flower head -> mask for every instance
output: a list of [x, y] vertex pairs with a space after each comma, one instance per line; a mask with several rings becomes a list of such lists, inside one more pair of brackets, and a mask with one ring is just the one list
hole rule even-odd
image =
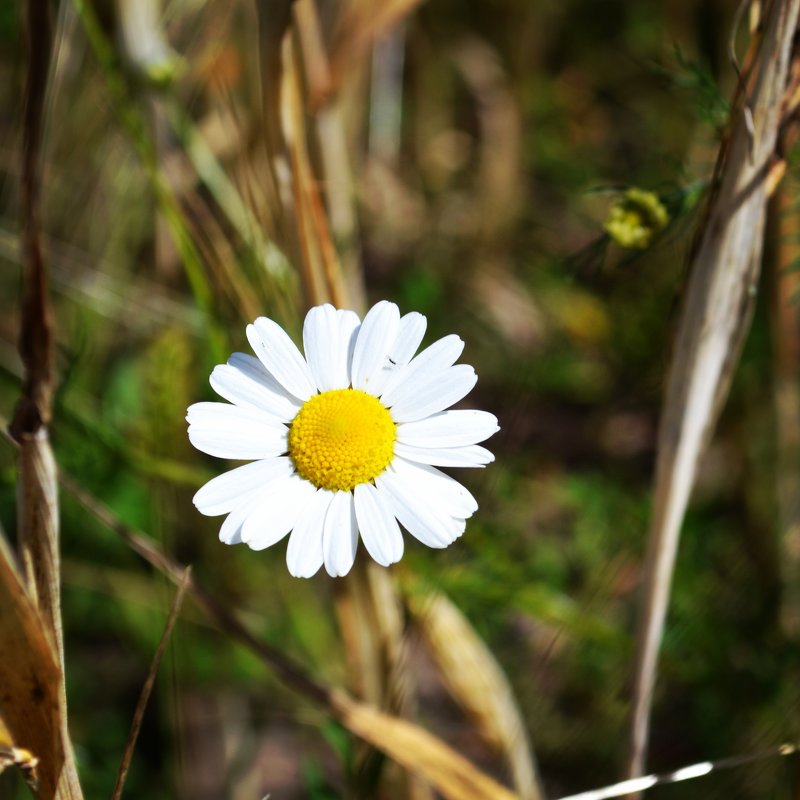
[[402, 558], [404, 543], [398, 522], [424, 545], [444, 548], [461, 535], [477, 504], [469, 491], [436, 467], [482, 467], [494, 458], [480, 443], [498, 430], [496, 417], [484, 411], [447, 409], [471, 391], [477, 379], [472, 366], [455, 364], [464, 346], [455, 334], [442, 338], [415, 356], [426, 329], [426, 317], [414, 312], [401, 317], [395, 304], [382, 300], [369, 311], [362, 322], [355, 313], [323, 305], [310, 309], [303, 327], [304, 358], [282, 327], [263, 316], [247, 327], [247, 337], [258, 358], [237, 352], [211, 372], [210, 385], [229, 403], [201, 402], [188, 408], [189, 439], [197, 449], [217, 457], [251, 461], [211, 480], [195, 494], [194, 504], [205, 515], [226, 515], [219, 538], [228, 545], [243, 542], [257, 551], [269, 547], [290, 534], [286, 561], [291, 575], [310, 578], [324, 564], [330, 576], [346, 575], [354, 562], [359, 535], [372, 558], [386, 567]]
[[616, 243], [625, 248], [638, 249], [646, 249], [657, 234], [663, 230], [669, 221], [668, 212], [655, 193], [632, 187], [612, 206], [605, 224], [604, 229]]

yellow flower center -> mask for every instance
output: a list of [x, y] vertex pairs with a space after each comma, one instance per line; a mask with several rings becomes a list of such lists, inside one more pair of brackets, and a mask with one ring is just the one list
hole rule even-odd
[[396, 427], [389, 412], [377, 398], [363, 391], [354, 389], [337, 389], [315, 395], [305, 402], [291, 424], [288, 439], [290, 456], [299, 475], [321, 489], [351, 491], [359, 484], [371, 481], [385, 470], [393, 456]]

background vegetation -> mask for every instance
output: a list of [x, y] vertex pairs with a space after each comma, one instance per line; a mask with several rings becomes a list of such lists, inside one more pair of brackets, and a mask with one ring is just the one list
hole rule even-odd
[[[329, 72], [316, 70], [307, 21], [294, 22], [295, 99], [283, 88], [284, 111], [308, 161], [310, 216], [287, 212], [270, 177], [276, 122], [271, 96], [270, 3], [169, 0], [161, 8], [134, 0], [90, 3], [53, 3], [56, 28], [43, 143], [43, 239], [57, 324], [57, 390], [51, 436], [60, 468], [128, 525], [144, 531], [247, 619], [260, 636], [331, 685], [353, 681], [336, 612], [342, 589], [324, 575], [302, 582], [287, 575], [282, 545], [262, 553], [218, 543], [218, 521], [196, 514], [191, 495], [222, 466], [189, 447], [183, 418], [188, 404], [213, 397], [206, 377], [232, 350], [247, 350], [243, 324], [264, 313], [298, 334], [325, 252], [303, 264], [301, 223], [324, 207], [351, 304], [386, 298], [429, 316], [428, 338], [458, 331], [480, 379], [469, 404], [495, 412], [503, 429], [489, 444], [497, 459], [487, 470], [458, 475], [481, 503], [463, 538], [445, 552], [429, 551], [408, 539], [405, 559], [392, 572], [409, 597], [439, 589], [469, 620], [508, 676], [549, 796], [555, 797], [617, 780], [624, 762], [641, 569], [649, 517], [658, 416], [703, 190], [710, 179], [737, 76], [727, 58], [734, 8], [717, 0], [558, 2], [430, 0], [385, 20], [368, 2], [319, 2], [316, 17]], [[798, 740], [798, 640], [786, 624], [783, 536], [796, 510], [798, 457], [791, 435], [798, 405], [778, 405], [780, 380], [797, 381], [798, 306], [792, 295], [794, 192], [792, 169], [774, 203], [755, 320], [721, 422], [704, 460], [682, 536], [657, 686], [649, 767], [658, 771]], [[359, 771], [360, 745], [326, 711], [286, 689], [249, 651], [231, 642], [187, 601], [161, 668], [127, 784], [127, 796], [154, 798], [403, 796], [391, 766], [366, 781]], [[65, 492], [62, 496], [63, 603], [70, 727], [86, 797], [110, 797], [136, 701], [173, 598], [174, 588]], [[14, 348], [20, 325], [19, 159], [26, 56], [20, 7], [0, 4], [0, 412], [7, 421], [20, 394], [21, 364]], [[509, 779], [502, 757], [448, 692], [419, 623], [409, 617], [405, 633], [420, 722], [501, 781]], [[766, 760], [651, 793], [654, 798], [791, 798], [800, 796], [797, 760]], [[653, 192], [669, 213], [669, 223], [644, 249], [623, 249], [603, 229], [611, 208], [631, 185]], [[11, 541], [15, 527], [15, 451], [0, 442], [0, 521]], [[22, 782], [9, 771], [0, 776], [0, 794], [24, 797]], [[746, 24], [734, 44], [746, 48]]]

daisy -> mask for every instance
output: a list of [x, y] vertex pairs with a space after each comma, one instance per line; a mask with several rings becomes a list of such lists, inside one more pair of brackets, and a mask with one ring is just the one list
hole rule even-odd
[[304, 358], [284, 330], [265, 316], [247, 326], [247, 338], [257, 358], [237, 352], [213, 370], [209, 383], [229, 403], [201, 402], [188, 408], [189, 440], [201, 451], [220, 458], [251, 461], [211, 480], [195, 494], [194, 503], [203, 515], [227, 515], [218, 534], [225, 544], [245, 543], [256, 551], [272, 546], [290, 533], [286, 558], [290, 574], [310, 578], [323, 564], [331, 576], [344, 576], [353, 565], [360, 536], [371, 558], [386, 567], [403, 556], [404, 543], [400, 525], [428, 547], [444, 548], [461, 536], [477, 505], [469, 491], [436, 467], [484, 467], [494, 456], [478, 444], [499, 430], [494, 414], [475, 410], [446, 410], [472, 390], [477, 378], [471, 365], [454, 365], [465, 345], [457, 335], [445, 336], [414, 357], [426, 330], [426, 318], [415, 311], [401, 317], [397, 305], [383, 300], [371, 308], [362, 322], [354, 312], [323, 305], [311, 309], [305, 319], [303, 333]]

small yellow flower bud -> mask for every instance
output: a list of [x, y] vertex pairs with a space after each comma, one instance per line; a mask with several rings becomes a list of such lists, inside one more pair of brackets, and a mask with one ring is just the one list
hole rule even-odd
[[655, 193], [633, 187], [627, 190], [623, 196], [612, 206], [604, 226], [605, 230], [616, 243], [625, 248], [634, 249], [645, 249], [650, 245], [654, 236], [664, 228], [669, 220], [668, 213]]

